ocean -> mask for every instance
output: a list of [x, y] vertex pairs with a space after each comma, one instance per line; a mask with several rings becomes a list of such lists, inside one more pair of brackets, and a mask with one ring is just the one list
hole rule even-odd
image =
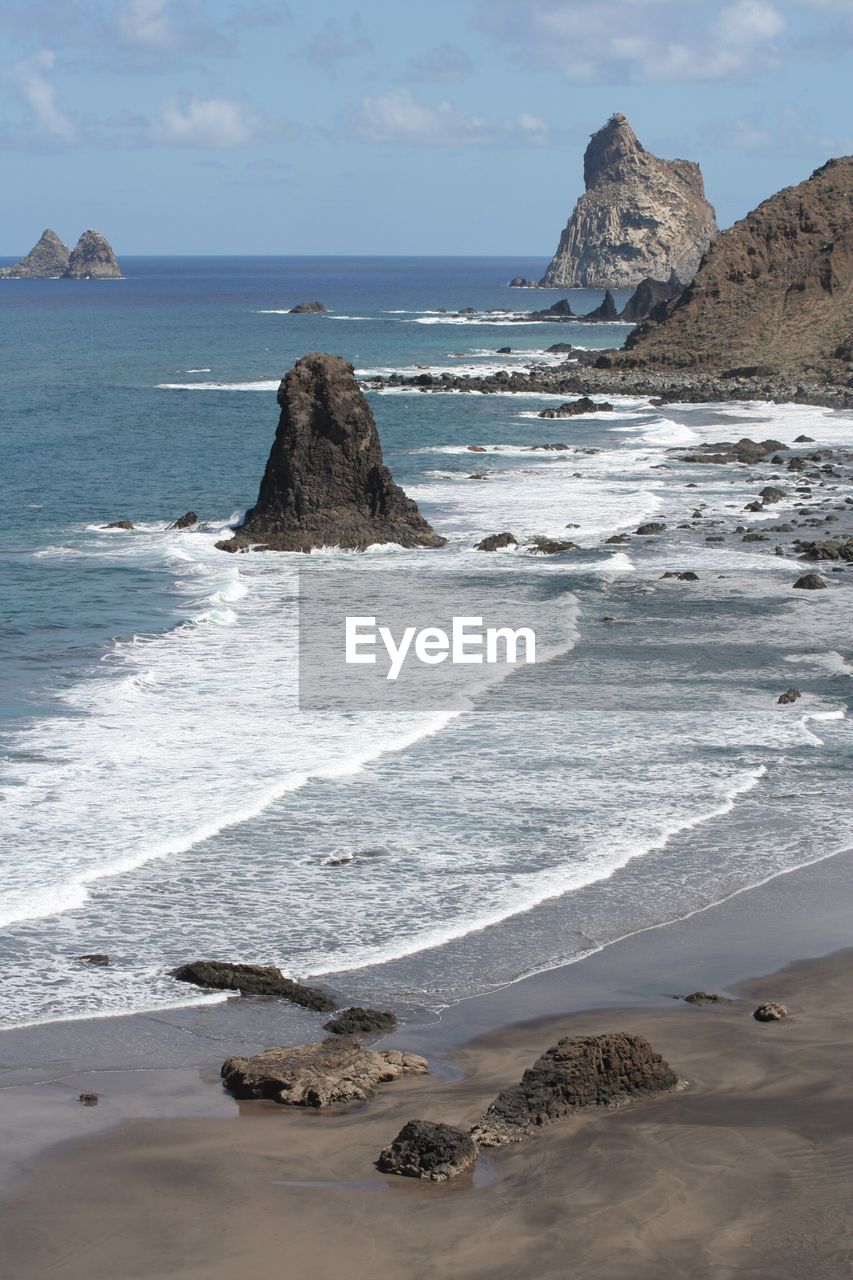
[[[308, 350], [344, 355], [360, 373], [524, 370], [557, 341], [598, 348], [622, 342], [626, 326], [528, 323], [519, 314], [563, 295], [507, 289], [511, 275], [539, 276], [545, 260], [374, 258], [124, 258], [122, 282], [0, 281], [5, 376], [2, 427], [5, 499], [0, 510], [3, 676], [0, 694], [0, 1027], [151, 1010], [222, 998], [175, 983], [168, 968], [199, 957], [279, 964], [287, 974], [328, 984], [346, 1002], [432, 1010], [588, 954], [625, 935], [687, 916], [748, 887], [851, 847], [850, 591], [792, 592], [803, 564], [731, 533], [777, 523], [827, 497], [788, 493], [769, 513], [743, 510], [773, 467], [666, 465], [672, 448], [740, 436], [853, 448], [853, 414], [810, 407], [745, 403], [653, 407], [644, 399], [612, 396], [614, 411], [566, 421], [538, 419], [555, 396], [369, 392], [388, 466], [448, 544], [443, 550], [226, 556], [213, 545], [253, 501], [277, 422], [276, 388], [284, 372]], [[389, 593], [419, 589], [431, 565], [534, 608], [547, 640], [546, 660], [432, 705], [348, 714], [300, 707], [297, 664], [299, 574], [386, 576]], [[480, 537], [509, 529], [517, 538], [570, 537], [581, 549], [561, 557], [473, 550]], [[660, 537], [605, 542], [652, 519], [667, 525]], [[327, 315], [287, 315], [290, 306], [318, 298]], [[202, 520], [193, 531], [166, 531], [189, 508]], [[601, 293], [571, 291], [576, 312], [597, 306]], [[108, 952], [109, 967], [90, 967], [74, 957]], [[789, 684], [805, 695], [791, 707], [776, 703]], [[694, 584], [661, 577], [671, 570], [694, 570]], [[531, 451], [531, 446], [566, 442], [564, 451]], [[128, 517], [132, 533], [102, 528]]]

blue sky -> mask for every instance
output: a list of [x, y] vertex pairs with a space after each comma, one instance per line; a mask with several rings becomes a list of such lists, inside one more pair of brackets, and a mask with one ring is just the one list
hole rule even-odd
[[343, 0], [210, 0], [0, 0], [0, 144], [6, 192], [0, 212], [0, 253], [26, 251], [46, 224], [71, 242], [89, 225], [104, 231], [119, 253], [432, 253], [550, 255], [582, 185], [582, 154], [589, 136], [613, 111], [624, 111], [650, 151], [699, 161], [721, 225], [728, 225], [778, 188], [800, 180], [830, 156], [853, 152], [849, 83], [853, 50], [853, 0], [429, 0], [365, 0], [358, 6]]

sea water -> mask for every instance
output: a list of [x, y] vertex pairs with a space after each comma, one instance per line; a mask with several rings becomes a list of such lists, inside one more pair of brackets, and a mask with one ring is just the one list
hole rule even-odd
[[[853, 415], [815, 408], [745, 404], [652, 407], [646, 399], [611, 395], [614, 411], [565, 421], [538, 418], [554, 396], [369, 392], [389, 467], [448, 543], [441, 552], [378, 548], [359, 554], [327, 549], [308, 558], [311, 575], [360, 574], [416, 591], [428, 563], [537, 605], [547, 658], [457, 699], [362, 717], [301, 708], [297, 679], [300, 555], [225, 555], [214, 547], [254, 498], [276, 424], [280, 376], [308, 350], [343, 354], [361, 374], [514, 370], [562, 359], [545, 351], [555, 341], [593, 348], [621, 343], [626, 327], [529, 323], [523, 313], [561, 295], [507, 289], [510, 275], [539, 273], [544, 264], [488, 259], [129, 259], [120, 282], [2, 281], [4, 499], [0, 516], [3, 672], [0, 700], [0, 1026], [147, 1010], [209, 998], [170, 979], [169, 967], [197, 956], [278, 964], [290, 975], [316, 978], [351, 1000], [436, 1007], [585, 955], [628, 933], [660, 924], [849, 846], [850, 591], [791, 592], [801, 564], [730, 536], [719, 546], [684, 528], [694, 513], [756, 528], [771, 517], [743, 510], [757, 490], [753, 468], [666, 464], [671, 448], [746, 435], [791, 443], [804, 431], [820, 446], [853, 446]], [[499, 531], [572, 539], [581, 549], [557, 560], [513, 548], [485, 556], [473, 544]], [[605, 538], [655, 519], [668, 525], [662, 537], [608, 545]], [[166, 525], [191, 507], [202, 519], [197, 529], [168, 532]], [[288, 315], [291, 305], [319, 297], [326, 315]], [[572, 291], [575, 311], [591, 310], [601, 294]], [[792, 683], [806, 695], [790, 708], [775, 700]], [[76, 961], [85, 952], [108, 952], [108, 969]], [[689, 568], [700, 582], [679, 583], [661, 574]], [[134, 521], [132, 533], [103, 529], [120, 517]], [[558, 442], [570, 449], [531, 452], [530, 445]], [[782, 521], [795, 504], [788, 498], [771, 512]]]

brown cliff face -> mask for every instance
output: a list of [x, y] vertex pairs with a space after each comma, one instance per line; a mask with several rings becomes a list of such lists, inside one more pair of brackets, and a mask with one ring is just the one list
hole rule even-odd
[[341, 358], [317, 352], [302, 357], [283, 379], [278, 394], [281, 416], [256, 503], [233, 539], [218, 544], [222, 550], [237, 551], [252, 546], [266, 550], [307, 551], [322, 546], [361, 549], [377, 543], [396, 543], [406, 547], [441, 547], [445, 541], [425, 522], [416, 505], [395, 482], [384, 464], [374, 416], [354, 377], [353, 367]]
[[614, 360], [615, 367], [642, 368], [653, 367], [742, 372], [819, 374], [838, 381], [853, 355], [853, 156], [829, 161], [803, 183], [780, 191], [719, 237], [711, 247], [690, 287], [666, 308], [665, 318], [644, 323], [629, 339], [626, 352]]
[[673, 274], [684, 283], [692, 278], [703, 253], [717, 232], [714, 211], [705, 199], [702, 175], [698, 165], [687, 160], [662, 160], [644, 149], [624, 115], [616, 114], [592, 137], [584, 157], [585, 194], [578, 201], [542, 283], [554, 287], [635, 287], [646, 277], [667, 281]]

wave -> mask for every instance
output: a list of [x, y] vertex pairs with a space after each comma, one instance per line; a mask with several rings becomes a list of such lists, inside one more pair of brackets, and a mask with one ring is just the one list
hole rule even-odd
[[239, 392], [262, 391], [277, 391], [281, 382], [281, 378], [273, 380], [253, 380], [241, 382], [204, 382], [182, 383], [163, 383], [155, 384], [155, 389], [163, 389], [189, 391], [234, 391]]

